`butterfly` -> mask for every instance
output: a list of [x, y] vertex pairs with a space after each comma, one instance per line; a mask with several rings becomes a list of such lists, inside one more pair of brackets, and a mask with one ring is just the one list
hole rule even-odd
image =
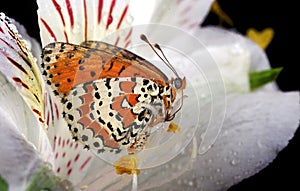
[[164, 59], [159, 55], [155, 48], [161, 50], [158, 44], [154, 46], [149, 42], [145, 35], [141, 35], [141, 39], [148, 43], [155, 52], [172, 71], [176, 77], [170, 79], [157, 67], [141, 57], [125, 49], [100, 41], [87, 41], [78, 45], [62, 42], [57, 42], [51, 43], [45, 46], [42, 51], [42, 68], [47, 84], [51, 86], [55, 95], [59, 96], [63, 105], [63, 117], [67, 121], [68, 127], [72, 134], [74, 140], [81, 142], [85, 148], [95, 150], [99, 153], [107, 152], [118, 153], [126, 148], [129, 154], [135, 153], [143, 149], [146, 142], [151, 133], [151, 127], [163, 122], [170, 121], [174, 118], [176, 113], [181, 109], [182, 102], [179, 107], [172, 107], [178, 95], [182, 97], [186, 84], [185, 78], [180, 78], [175, 70], [166, 58], [162, 51]]

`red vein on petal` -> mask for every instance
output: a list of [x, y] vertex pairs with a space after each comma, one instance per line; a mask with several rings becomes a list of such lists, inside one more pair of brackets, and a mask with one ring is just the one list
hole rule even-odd
[[17, 62], [8, 56], [6, 56], [9, 61], [20, 70], [27, 75], [28, 74], [26, 70], [24, 69], [22, 65], [21, 65]]
[[46, 29], [49, 33], [50, 35], [54, 40], [55, 41], [57, 41], [57, 39], [54, 33], [51, 29], [50, 27], [45, 20], [41, 18], [41, 22], [42, 22]]
[[64, 31], [64, 35], [67, 43], [69, 42], [67, 33], [65, 32], [67, 31]]
[[41, 116], [41, 112], [38, 110], [33, 108], [32, 111], [36, 113], [37, 115]]
[[112, 2], [110, 6], [110, 9], [107, 20], [106, 29], [107, 30], [109, 26], [112, 22], [113, 20], [112, 13], [115, 6], [116, 0], [112, 0]]
[[131, 40], [127, 42], [124, 47], [125, 49], [128, 48], [129, 44], [130, 46]]
[[119, 42], [120, 38], [119, 36], [118, 36], [114, 44], [114, 46], [117, 46]]
[[15, 48], [8, 43], [8, 42], [1, 38], [0, 39], [0, 40], [6, 44], [7, 46], [13, 50], [15, 50]]
[[42, 123], [44, 123], [44, 120], [40, 118], [39, 117], [39, 121]]
[[189, 25], [188, 26], [189, 29], [193, 29], [197, 27], [199, 27], [200, 23], [198, 21], [193, 23], [192, 23]]
[[56, 147], [56, 142], [57, 138], [55, 134], [54, 139], [53, 152], [55, 151]]
[[0, 32], [4, 34], [4, 30], [0, 27]]
[[67, 163], [67, 167], [70, 167], [71, 163], [71, 161], [70, 159]]
[[84, 31], [84, 39], [86, 42], [88, 37], [87, 36], [88, 20], [87, 22], [88, 17], [87, 19], [87, 13], [86, 0], [84, 0], [84, 22], [85, 26]]
[[80, 167], [79, 171], [80, 170], [83, 170], [84, 168], [88, 163], [91, 159], [93, 157], [89, 156], [83, 163]]
[[192, 8], [192, 5], [189, 5], [185, 7], [180, 13], [181, 16], [182, 14], [182, 16], [187, 14]]
[[49, 126], [50, 118], [50, 112], [47, 112], [47, 116], [46, 121], [47, 126]]
[[58, 140], [58, 146], [60, 146], [61, 142], [61, 137], [59, 137]]
[[13, 77], [12, 79], [17, 83], [20, 83], [24, 88], [29, 89], [29, 86], [24, 83], [21, 79], [17, 77]]
[[133, 29], [131, 27], [130, 30], [124, 40], [125, 41], [126, 41], [131, 37]]
[[184, 0], [177, 0], [177, 2], [175, 3], [179, 4]]
[[69, 16], [72, 29], [73, 27], [74, 29], [74, 17], [72, 7], [70, 3], [70, 0], [66, 0], [66, 3]]
[[59, 118], [59, 112], [58, 107], [56, 103], [54, 103], [55, 110], [57, 118], [58, 120]]
[[128, 4], [123, 11], [120, 19], [116, 29], [119, 29], [126, 14], [128, 9]]
[[75, 163], [79, 158], [80, 154], [79, 156], [79, 153], [75, 156], [74, 161]]
[[52, 2], [54, 5], [60, 16], [64, 27], [65, 27], [65, 23], [64, 18], [62, 14], [60, 5], [54, 0], [52, 0]]
[[98, 24], [100, 24], [102, 16], [103, 2], [103, 0], [99, 0], [98, 9]]
[[38, 102], [39, 104], [40, 102], [40, 100], [36, 94], [33, 94], [35, 98]]
[[72, 171], [72, 168], [70, 168], [67, 173], [68, 177], [71, 173]]

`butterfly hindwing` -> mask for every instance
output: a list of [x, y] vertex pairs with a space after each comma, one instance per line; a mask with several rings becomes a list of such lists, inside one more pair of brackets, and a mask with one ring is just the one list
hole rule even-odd
[[[81, 84], [75, 87], [67, 97], [64, 106], [64, 115], [68, 123], [73, 136], [89, 148], [95, 149], [99, 152], [111, 151], [118, 152], [124, 148], [131, 149], [129, 148], [142, 149], [145, 137], [149, 134], [147, 127], [159, 116], [163, 116], [163, 104], [162, 100], [154, 99], [159, 93], [158, 86], [152, 81], [142, 78], [135, 78], [134, 83], [131, 78], [110, 78], [108, 79], [101, 79]], [[147, 81], [147, 87], [145, 85]]]

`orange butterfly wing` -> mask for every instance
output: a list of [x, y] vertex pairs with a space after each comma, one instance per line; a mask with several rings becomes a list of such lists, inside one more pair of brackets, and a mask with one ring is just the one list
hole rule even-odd
[[170, 82], [165, 74], [151, 63], [139, 56], [127, 50], [109, 44], [104, 42], [96, 41], [83, 42], [81, 45], [76, 45], [67, 43], [57, 42], [49, 44], [43, 48], [42, 54], [43, 64], [42, 63], [43, 73], [47, 79], [47, 83], [52, 86], [54, 92], [62, 97], [64, 97], [69, 94], [70, 90], [77, 85], [86, 82], [106, 78], [129, 77], [141, 77], [150, 79], [162, 85], [166, 85]]

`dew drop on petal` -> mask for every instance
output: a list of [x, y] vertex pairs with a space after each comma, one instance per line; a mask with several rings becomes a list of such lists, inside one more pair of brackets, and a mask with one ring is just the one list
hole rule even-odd
[[237, 165], [237, 161], [233, 159], [234, 160], [231, 160], [230, 164], [234, 166]]
[[75, 23], [73, 28], [72, 29], [72, 33], [75, 34], [79, 34], [80, 32], [81, 30], [82, 32], [81, 25], [79, 23]]
[[240, 175], [236, 175], [235, 177], [234, 175], [234, 179], [238, 179], [236, 180], [241, 179], [241, 176]]
[[4, 54], [6, 54], [6, 48], [2, 48], [1, 46], [0, 51], [1, 52]]
[[188, 185], [192, 187], [194, 185], [193, 181], [189, 181], [188, 184]]
[[134, 18], [132, 15], [128, 15], [130, 16], [127, 16], [126, 21], [130, 24], [133, 22]]
[[204, 93], [200, 95], [202, 99], [203, 98], [206, 98], [207, 96], [207, 94], [204, 94]]
[[237, 56], [243, 53], [243, 50], [241, 46], [239, 45], [241, 44], [235, 44], [230, 50], [230, 51], [233, 56]]
[[53, 37], [49, 37], [49, 43], [55, 42], [55, 38]]

